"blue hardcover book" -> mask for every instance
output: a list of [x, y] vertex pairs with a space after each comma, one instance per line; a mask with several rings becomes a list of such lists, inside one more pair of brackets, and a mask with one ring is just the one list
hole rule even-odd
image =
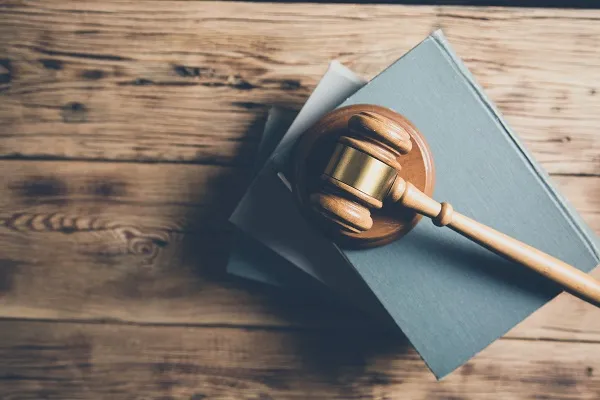
[[[556, 285], [522, 267], [502, 259], [448, 229], [437, 228], [429, 221], [423, 220], [404, 238], [386, 246], [367, 250], [341, 250], [306, 222], [295, 207], [282, 175], [290, 149], [281, 148], [260, 173], [230, 219], [241, 229], [266, 245], [297, 268], [341, 293], [360, 300], [367, 308], [390, 318], [406, 336], [438, 378], [454, 370], [558, 294], [560, 290]], [[426, 137], [433, 153], [436, 169], [435, 199], [452, 203], [456, 210], [588, 272], [598, 264], [600, 258], [593, 234], [552, 186], [544, 173], [530, 156], [446, 42], [441, 32], [436, 32], [343, 102], [341, 106], [369, 103], [390, 108], [406, 116]], [[266, 215], [272, 219], [264, 223]]]

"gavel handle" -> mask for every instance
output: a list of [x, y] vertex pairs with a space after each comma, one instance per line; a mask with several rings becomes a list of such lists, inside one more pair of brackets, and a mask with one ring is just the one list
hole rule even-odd
[[507, 259], [523, 265], [558, 283], [571, 293], [597, 306], [600, 306], [600, 282], [578, 269], [533, 247], [519, 241], [459, 213], [454, 211], [451, 205], [447, 203], [439, 203], [419, 190], [410, 183], [401, 180], [395, 183], [391, 194], [393, 199], [402, 205], [432, 219], [437, 226], [446, 226], [495, 253]]

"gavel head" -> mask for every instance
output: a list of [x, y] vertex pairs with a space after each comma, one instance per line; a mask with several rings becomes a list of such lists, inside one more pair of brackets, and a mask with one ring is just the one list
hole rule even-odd
[[[316, 124], [302, 134], [295, 143], [292, 162], [284, 174], [291, 184], [294, 198], [300, 210], [310, 224], [327, 235], [340, 246], [356, 248], [379, 246], [400, 238], [412, 229], [421, 218], [417, 213], [392, 202], [383, 206], [384, 201], [389, 198], [396, 199], [400, 189], [398, 182], [408, 181], [425, 194], [432, 196], [435, 176], [431, 153], [423, 135], [403, 116], [389, 109], [380, 106], [365, 104], [357, 104], [336, 109], [322, 117]], [[396, 179], [400, 174], [403, 179]]]
[[359, 233], [371, 229], [373, 223], [370, 210], [382, 208], [384, 200], [394, 192], [394, 182], [404, 182], [396, 179], [401, 169], [398, 157], [408, 154], [412, 148], [411, 136], [409, 131], [413, 126], [401, 125], [390, 119], [371, 111], [362, 111], [351, 116], [348, 121], [347, 134], [339, 137], [332, 155], [321, 177], [323, 184], [318, 192], [311, 194], [310, 201], [315, 211], [338, 226], [341, 230], [353, 233]]

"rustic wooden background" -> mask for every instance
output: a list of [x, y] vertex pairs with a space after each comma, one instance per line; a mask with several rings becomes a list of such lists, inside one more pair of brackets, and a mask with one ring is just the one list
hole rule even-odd
[[268, 105], [299, 108], [333, 58], [370, 78], [440, 26], [527, 146], [595, 231], [600, 233], [600, 11], [467, 8], [456, 7], [230, 3], [187, 1], [0, 1], [0, 399], [334, 399], [600, 399], [600, 312], [564, 294], [439, 384], [405, 342], [379, 329], [366, 317], [333, 300], [290, 294], [229, 278], [223, 272], [233, 231], [225, 221], [245, 187]]

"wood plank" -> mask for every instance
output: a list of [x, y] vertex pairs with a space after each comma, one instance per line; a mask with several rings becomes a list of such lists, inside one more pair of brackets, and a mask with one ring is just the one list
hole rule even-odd
[[[206, 165], [154, 164], [56, 161], [5, 161], [0, 161], [0, 170], [11, 172], [0, 174], [0, 242], [3, 246], [0, 261], [0, 317], [44, 319], [115, 320], [143, 323], [153, 323], [297, 326], [354, 326], [366, 323], [364, 316], [338, 304], [321, 305], [322, 297], [308, 298], [282, 293], [228, 279], [222, 273], [229, 251], [232, 232], [226, 220], [248, 181], [248, 172], [242, 168]], [[511, 332], [512, 337], [600, 340], [600, 321], [592, 307], [567, 298], [547, 307], [538, 318]], [[600, 232], [597, 216], [600, 209], [600, 178], [556, 176], [553, 180], [585, 218]]]
[[307, 304], [316, 305], [317, 300], [285, 298], [253, 285], [245, 285], [224, 277], [224, 267], [228, 256], [232, 232], [227, 219], [245, 186], [247, 170], [205, 165], [196, 165], [26, 161], [0, 161], [0, 169], [11, 174], [0, 174], [0, 241], [2, 248], [0, 259], [0, 316], [20, 318], [101, 319], [163, 323], [297, 325], [307, 320], [317, 324], [329, 318], [324, 311], [303, 311]]
[[270, 104], [300, 107], [331, 59], [337, 59], [368, 78], [376, 74], [436, 28], [443, 28], [453, 45], [539, 161], [551, 173], [600, 175], [600, 138], [598, 134], [600, 97], [600, 54], [595, 50], [600, 11], [373, 5], [223, 3], [167, 1], [125, 2], [114, 1], [95, 2], [70, 0], [61, 2], [39, 1], [4, 1], [0, 15], [0, 62], [2, 70], [0, 157], [170, 161], [248, 165], [258, 133], [256, 121]]
[[[206, 328], [2, 321], [0, 331], [0, 393], [9, 398], [169, 397], [186, 398], [498, 398], [497, 391], [509, 398], [598, 398], [597, 363], [600, 323], [593, 308], [563, 295], [441, 385], [436, 385], [415, 354], [382, 333], [356, 331], [356, 326], [371, 325], [364, 317], [335, 304], [291, 296], [226, 279], [219, 272], [227, 256], [231, 232], [224, 222], [248, 179], [246, 167], [249, 163], [267, 103], [300, 106], [330, 58], [337, 56], [370, 77], [421, 38], [432, 26], [443, 26], [471, 68], [544, 166], [557, 174], [599, 175], [596, 88], [585, 86], [597, 80], [597, 58], [593, 45], [594, 13], [510, 10], [484, 11], [460, 8], [352, 7], [358, 16], [350, 18], [341, 6], [218, 4], [187, 2], [144, 2], [145, 11], [126, 3], [8, 2], [0, 4], [0, 55], [0, 158], [100, 159], [105, 163], [0, 161], [0, 233], [0, 317], [34, 319], [110, 320], [130, 323], [202, 325]], [[596, 231], [600, 233], [600, 177], [556, 176], [558, 185]], [[169, 164], [114, 163], [110, 160], [160, 162]], [[397, 21], [410, 17], [418, 32]], [[340, 54], [339, 49], [356, 42], [350, 53]], [[524, 34], [533, 36], [531, 45], [522, 43]], [[301, 332], [288, 333], [289, 327], [303, 327]], [[177, 165], [172, 161], [213, 165]], [[309, 34], [298, 40], [299, 28]], [[267, 332], [253, 326], [272, 326]], [[379, 40], [371, 48], [367, 38]]]
[[389, 399], [433, 400], [464, 399], [540, 399], [553, 400], [597, 399], [600, 395], [600, 344], [533, 341], [500, 340], [440, 383], [436, 382], [416, 353], [402, 340], [364, 330], [288, 331], [177, 327], [147, 327], [119, 325], [0, 321], [0, 391], [5, 399], [163, 398], [192, 399]]

